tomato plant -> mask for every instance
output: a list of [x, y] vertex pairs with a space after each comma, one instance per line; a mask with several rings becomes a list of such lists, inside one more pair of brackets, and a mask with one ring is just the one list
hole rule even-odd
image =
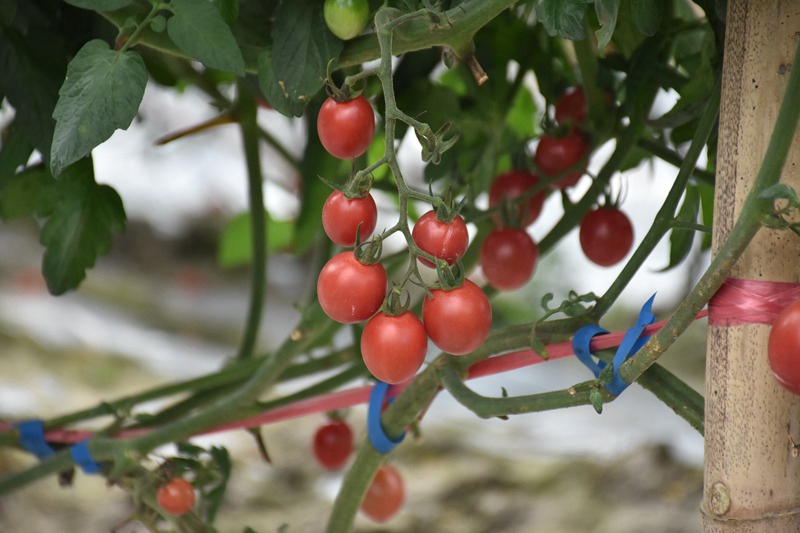
[[372, 375], [380, 381], [394, 384], [406, 381], [413, 377], [423, 364], [427, 349], [427, 336], [424, 326], [416, 315], [410, 311], [405, 311], [396, 316], [384, 313], [378, 313], [367, 322], [361, 337], [361, 353], [365, 364]]
[[800, 395], [800, 299], [788, 306], [781, 312], [772, 325], [768, 341], [768, 357], [770, 367], [775, 378], [782, 387], [794, 394]]
[[325, 23], [332, 33], [343, 40], [349, 40], [359, 35], [365, 28], [369, 19], [369, 9], [368, 0], [325, 0], [323, 12]]
[[[583, 133], [576, 128], [572, 128], [564, 136], [556, 137], [548, 134], [542, 135], [536, 148], [534, 159], [539, 169], [548, 177], [557, 175], [578, 164], [587, 153], [589, 149], [589, 144]], [[585, 169], [585, 164], [582, 168], [558, 178], [553, 184], [557, 188], [564, 189], [575, 185], [583, 174]]]
[[331, 470], [336, 470], [342, 468], [346, 463], [353, 451], [354, 443], [354, 438], [352, 430], [347, 422], [340, 420], [331, 420], [322, 425], [316, 430], [313, 441], [313, 454], [319, 464], [325, 468]]
[[190, 511], [194, 505], [195, 501], [195, 493], [194, 488], [190, 482], [182, 478], [173, 478], [159, 488], [156, 494], [157, 501], [160, 506], [166, 513], [177, 516], [182, 515]]
[[487, 337], [492, 321], [492, 311], [486, 294], [474, 283], [466, 278], [461, 286], [450, 290], [432, 289], [430, 297], [426, 297], [423, 303], [423, 323], [430, 338], [442, 351], [455, 355], [461, 355], [469, 353], [480, 347]]
[[320, 109], [317, 120], [317, 130], [320, 141], [325, 149], [332, 155], [340, 159], [350, 159], [360, 156], [367, 150], [373, 139], [375, 128], [375, 120], [374, 111], [365, 97], [361, 95], [353, 99], [339, 102], [330, 97], [325, 101]]
[[322, 222], [324, 230], [330, 239], [335, 243], [344, 247], [351, 247], [355, 245], [357, 229], [361, 240], [366, 240], [374, 231], [377, 221], [377, 207], [371, 194], [367, 194], [361, 198], [349, 198], [340, 191], [334, 190], [323, 205], [322, 214]]
[[[532, 224], [540, 215], [547, 192], [543, 190], [531, 194], [532, 190], [539, 184], [539, 178], [530, 172], [521, 170], [509, 170], [495, 177], [489, 188], [489, 207], [496, 207], [506, 201], [512, 201], [526, 194], [530, 195], [527, 200], [516, 204], [519, 215], [519, 226], [526, 227]], [[494, 217], [496, 225], [502, 224], [502, 218], [499, 214]]]
[[360, 505], [361, 512], [375, 522], [384, 522], [389, 520], [402, 508], [405, 498], [405, 492], [404, 483], [401, 475], [397, 469], [389, 465], [382, 465], [377, 471]]
[[497, 289], [509, 291], [519, 288], [529, 281], [535, 269], [538, 258], [538, 249], [532, 238], [525, 230], [517, 228], [499, 228], [489, 232], [481, 246], [480, 261], [484, 275], [489, 283]]
[[[422, 215], [414, 226], [412, 233], [412, 237], [416, 245], [424, 251], [451, 264], [463, 256], [469, 244], [469, 237], [466, 225], [462, 217], [457, 215], [449, 222], [443, 222], [438, 219], [435, 211], [431, 210]], [[432, 262], [421, 256], [417, 258], [425, 265], [431, 267], [435, 266]]]
[[581, 248], [588, 259], [600, 266], [611, 266], [624, 259], [632, 248], [634, 236], [633, 227], [627, 215], [615, 207], [601, 207], [587, 213], [580, 225], [579, 237]]
[[376, 313], [383, 302], [386, 293], [387, 281], [386, 271], [380, 263], [364, 264], [357, 259], [351, 250], [340, 253], [329, 260], [321, 270], [317, 284], [317, 293], [320, 304], [327, 315], [334, 320], [344, 324], [356, 323], [367, 319]]
[[571, 87], [560, 96], [556, 102], [555, 107], [555, 120], [559, 123], [581, 123], [586, 119], [587, 107], [585, 96], [581, 87]]

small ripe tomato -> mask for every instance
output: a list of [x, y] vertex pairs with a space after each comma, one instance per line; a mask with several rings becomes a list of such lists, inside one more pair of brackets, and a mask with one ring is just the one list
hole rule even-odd
[[564, 92], [557, 100], [555, 106], [555, 118], [556, 122], [562, 124], [566, 122], [579, 123], [585, 120], [587, 112], [587, 106], [585, 96], [581, 87], [571, 87]]
[[313, 445], [313, 454], [319, 464], [325, 468], [331, 470], [336, 470], [344, 466], [353, 451], [354, 445], [354, 438], [353, 433], [349, 425], [344, 420], [331, 420], [318, 428], [314, 436]]
[[[582, 133], [574, 127], [569, 133], [562, 137], [554, 137], [546, 134], [541, 137], [537, 146], [534, 158], [537, 166], [545, 175], [554, 176], [563, 172], [579, 162], [589, 150], [588, 142]], [[554, 186], [560, 189], [564, 189], [575, 185], [583, 174], [585, 167], [575, 172], [566, 175], [555, 181]]]
[[335, 321], [345, 324], [356, 323], [367, 319], [376, 313], [382, 304], [386, 293], [387, 277], [384, 267], [379, 263], [365, 265], [357, 259], [352, 251], [345, 251], [330, 259], [320, 272], [317, 285], [317, 293], [320, 304], [327, 315]]
[[350, 159], [360, 156], [366, 151], [373, 139], [375, 128], [375, 122], [374, 111], [363, 95], [348, 101], [338, 102], [330, 98], [325, 101], [320, 110], [317, 121], [317, 127], [319, 138], [324, 148], [333, 156], [342, 159]]
[[365, 28], [369, 19], [369, 6], [367, 0], [325, 0], [323, 11], [324, 21], [333, 34], [343, 40], [349, 40], [359, 35]]
[[394, 516], [403, 505], [405, 498], [405, 492], [403, 480], [398, 470], [388, 465], [382, 465], [376, 473], [367, 491], [361, 504], [360, 509], [367, 517], [376, 522], [385, 522]]
[[432, 299], [427, 296], [423, 303], [423, 323], [430, 338], [442, 351], [455, 355], [462, 355], [472, 352], [483, 344], [491, 328], [492, 316], [491, 306], [484, 292], [468, 278], [461, 286], [452, 290], [435, 289], [431, 290]]
[[334, 190], [329, 196], [323, 206], [322, 215], [323, 228], [332, 242], [344, 247], [351, 247], [355, 245], [357, 228], [362, 243], [374, 232], [377, 220], [377, 208], [373, 198], [370, 193], [362, 198], [348, 198], [340, 191]]
[[401, 383], [412, 378], [423, 364], [427, 350], [427, 336], [424, 326], [416, 315], [408, 310], [397, 316], [379, 313], [369, 320], [364, 329], [361, 339], [361, 351], [364, 362], [372, 375], [379, 380], [391, 384]]
[[[422, 215], [413, 227], [412, 237], [416, 245], [424, 251], [451, 264], [463, 256], [468, 246], [469, 238], [467, 227], [462, 217], [457, 215], [451, 222], [441, 222], [436, 216], [435, 211], [431, 210]], [[420, 262], [429, 267], [436, 267], [433, 263], [427, 259], [419, 257]]]
[[611, 207], [601, 207], [587, 213], [580, 225], [579, 238], [581, 247], [584, 253], [589, 260], [601, 266], [611, 266], [624, 259], [632, 247], [634, 236], [633, 227], [628, 217], [619, 209]]
[[529, 281], [536, 267], [538, 258], [538, 248], [531, 237], [525, 230], [516, 228], [498, 228], [489, 233], [482, 244], [480, 258], [483, 272], [488, 282], [497, 289], [508, 291], [519, 288]]
[[[489, 206], [494, 207], [508, 200], [512, 201], [533, 189], [539, 182], [539, 178], [530, 172], [519, 170], [509, 170], [497, 176], [489, 187]], [[527, 202], [517, 204], [520, 211], [520, 226], [526, 227], [532, 224], [540, 215], [547, 192], [543, 190], [530, 196]], [[496, 224], [501, 225], [503, 220], [497, 214], [494, 218]]]
[[195, 493], [194, 488], [191, 483], [182, 478], [173, 478], [159, 488], [156, 494], [157, 502], [164, 511], [169, 514], [179, 516], [189, 512], [194, 505], [195, 501]]
[[772, 326], [768, 341], [768, 359], [774, 377], [782, 387], [796, 395], [800, 395], [800, 299], [785, 308], [779, 315]]

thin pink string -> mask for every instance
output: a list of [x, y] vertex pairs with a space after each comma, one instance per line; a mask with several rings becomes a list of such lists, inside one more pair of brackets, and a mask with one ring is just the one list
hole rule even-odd
[[771, 324], [785, 307], [800, 298], [800, 284], [735, 278], [728, 278], [709, 303], [709, 324], [713, 326], [736, 326], [748, 324]]

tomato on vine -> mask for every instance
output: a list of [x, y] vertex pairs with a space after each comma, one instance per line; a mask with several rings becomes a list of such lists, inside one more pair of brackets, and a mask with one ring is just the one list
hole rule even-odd
[[427, 336], [425, 328], [417, 316], [407, 310], [396, 316], [381, 312], [372, 317], [365, 327], [361, 337], [361, 351], [364, 362], [371, 374], [380, 381], [394, 384], [403, 382], [412, 378], [423, 364], [427, 350]]
[[323, 227], [330, 240], [343, 247], [351, 247], [355, 245], [357, 229], [361, 240], [365, 240], [374, 231], [377, 220], [377, 208], [372, 195], [368, 193], [363, 198], [349, 198], [340, 191], [334, 190], [324, 203], [322, 213], [322, 221]]
[[[587, 153], [589, 149], [589, 143], [581, 131], [573, 127], [568, 133], [560, 137], [556, 137], [546, 134], [541, 137], [537, 146], [534, 158], [537, 166], [545, 174], [549, 176], [555, 176], [578, 164]], [[585, 171], [585, 167], [565, 175], [556, 180], [553, 185], [560, 189], [565, 189], [576, 184]]]
[[[530, 172], [521, 170], [509, 170], [497, 176], [489, 187], [489, 207], [496, 207], [506, 201], [513, 201], [529, 192], [539, 184], [539, 178]], [[540, 215], [547, 191], [543, 190], [529, 196], [528, 200], [517, 204], [520, 216], [519, 225], [525, 227], [531, 225]], [[502, 225], [501, 216], [495, 215], [495, 224]]]
[[159, 506], [168, 514], [179, 516], [184, 514], [190, 511], [194, 505], [195, 501], [195, 493], [194, 488], [190, 482], [182, 478], [173, 478], [163, 485], [157, 490], [156, 497]]
[[337, 470], [344, 466], [352, 453], [354, 446], [354, 438], [352, 430], [348, 424], [342, 420], [331, 420], [317, 428], [315, 433], [313, 443], [313, 454], [319, 464], [325, 468], [331, 470]]
[[770, 333], [768, 341], [768, 359], [771, 370], [776, 380], [782, 387], [796, 395], [800, 395], [800, 299], [783, 309], [773, 324]]
[[382, 465], [377, 471], [360, 505], [360, 509], [367, 517], [376, 522], [385, 522], [394, 516], [402, 507], [405, 499], [405, 490], [402, 477], [398, 470], [389, 465]]
[[442, 351], [455, 355], [462, 355], [472, 352], [483, 344], [491, 328], [492, 316], [491, 306], [484, 292], [470, 280], [465, 279], [462, 285], [453, 289], [431, 289], [431, 296], [426, 297], [423, 303], [423, 323], [430, 338]]
[[375, 120], [374, 111], [365, 97], [361, 95], [351, 100], [339, 102], [329, 97], [323, 104], [319, 112], [317, 120], [317, 130], [320, 141], [325, 149], [332, 155], [340, 159], [350, 159], [360, 156], [367, 150], [373, 139], [375, 128]]
[[498, 228], [491, 231], [485, 239], [481, 247], [480, 260], [484, 275], [489, 283], [498, 290], [510, 291], [519, 288], [529, 281], [536, 267], [538, 258], [538, 248], [531, 237], [524, 229], [516, 228]]
[[[446, 260], [450, 265], [463, 256], [469, 244], [469, 237], [466, 225], [462, 217], [457, 215], [449, 222], [444, 222], [438, 219], [435, 210], [430, 210], [421, 216], [414, 226], [412, 233], [412, 237], [416, 245], [424, 251], [440, 259]], [[421, 256], [418, 258], [421, 263], [429, 267], [436, 267], [431, 261]]]
[[325, 0], [323, 10], [324, 21], [333, 34], [343, 40], [349, 40], [359, 35], [365, 28], [369, 19], [369, 9], [368, 0]]
[[634, 237], [633, 227], [627, 215], [615, 207], [601, 207], [587, 213], [580, 225], [579, 237], [581, 248], [588, 259], [598, 265], [603, 266], [612, 266], [625, 258], [632, 248]]
[[557, 100], [555, 106], [555, 119], [557, 123], [562, 124], [567, 122], [580, 123], [586, 119], [587, 109], [586, 99], [581, 87], [571, 87], [564, 92]]
[[327, 315], [335, 321], [345, 324], [356, 323], [367, 319], [376, 313], [381, 306], [385, 297], [388, 278], [385, 269], [380, 263], [364, 264], [356, 258], [353, 251], [345, 251], [331, 258], [321, 270], [317, 285], [317, 293], [320, 304]]

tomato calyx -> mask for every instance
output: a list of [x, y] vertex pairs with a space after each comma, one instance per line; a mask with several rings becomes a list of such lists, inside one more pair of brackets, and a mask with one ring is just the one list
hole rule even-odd
[[332, 70], [335, 60], [331, 59], [328, 63], [326, 69], [326, 74], [325, 87], [327, 95], [336, 102], [347, 102], [360, 96], [366, 87], [366, 83], [362, 78], [358, 78], [352, 83], [348, 83], [349, 79], [345, 79], [344, 83], [340, 87], [333, 81], [332, 74]]
[[460, 136], [460, 130], [451, 122], [449, 121], [444, 124], [435, 132], [426, 124], [421, 124], [421, 127], [413, 129], [417, 138], [422, 148], [422, 160], [426, 163], [439, 164], [441, 161], [441, 155], [452, 147], [458, 140]]
[[372, 265], [380, 262], [382, 251], [382, 238], [378, 235], [372, 236], [374, 237], [365, 243], [358, 242], [360, 237], [357, 230], [356, 244], [353, 253], [356, 259], [361, 263], [365, 265]]
[[438, 204], [434, 206], [437, 221], [450, 224], [460, 213], [466, 204], [466, 198], [462, 198], [460, 201], [456, 202], [454, 198], [452, 189], [448, 189], [448, 191]]
[[465, 280], [465, 270], [462, 261], [459, 259], [451, 265], [446, 261], [438, 258], [436, 258], [437, 275], [439, 283], [439, 288], [446, 291], [454, 290], [462, 286]]
[[389, 316], [399, 316], [406, 312], [410, 308], [411, 298], [410, 294], [406, 294], [405, 302], [402, 301], [402, 296], [403, 292], [402, 288], [393, 284], [391, 289], [381, 309], [383, 313]]
[[370, 193], [374, 179], [372, 174], [366, 174], [362, 172], [357, 172], [348, 182], [345, 186], [333, 182], [321, 176], [317, 176], [323, 183], [332, 189], [339, 191], [348, 199], [361, 199], [365, 197]]

